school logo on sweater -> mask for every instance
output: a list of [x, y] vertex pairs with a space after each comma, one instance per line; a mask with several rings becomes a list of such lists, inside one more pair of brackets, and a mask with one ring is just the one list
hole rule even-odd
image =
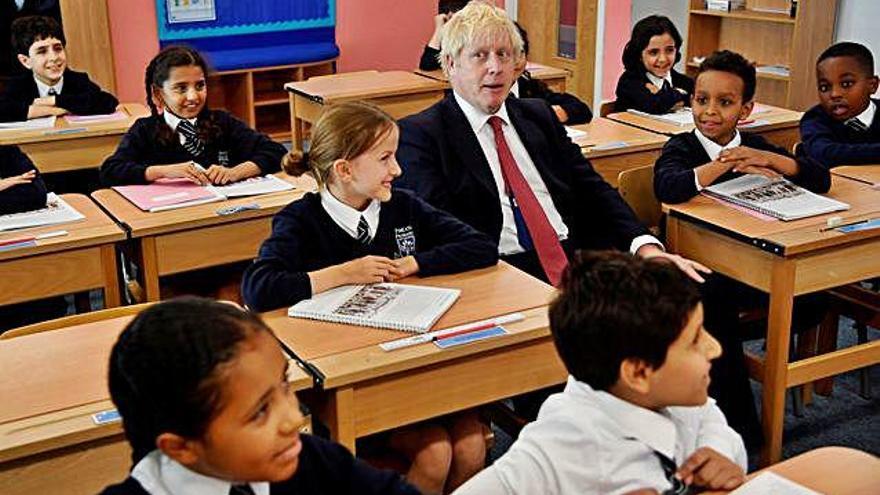
[[224, 150], [225, 151], [219, 151], [218, 154], [218, 165], [225, 166], [223, 167], [229, 166], [229, 152]]
[[397, 252], [394, 258], [400, 258], [416, 254], [416, 238], [412, 226], [407, 226], [394, 229], [395, 239], [397, 247]]

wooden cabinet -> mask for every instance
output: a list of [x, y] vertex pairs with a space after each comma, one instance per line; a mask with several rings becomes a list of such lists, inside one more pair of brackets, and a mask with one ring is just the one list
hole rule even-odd
[[314, 76], [331, 74], [335, 72], [335, 59], [307, 63], [216, 72], [209, 77], [209, 107], [224, 109], [235, 115], [253, 128], [268, 135], [276, 140], [288, 140], [290, 136], [290, 118], [288, 97], [283, 84], [294, 81], [302, 81]]
[[[693, 58], [706, 56], [719, 49], [727, 49], [740, 53], [759, 67], [756, 100], [764, 103], [802, 111], [816, 104], [815, 62], [819, 54], [832, 43], [838, 4], [838, 0], [798, 0], [796, 17], [790, 17], [791, 0], [746, 0], [746, 9], [727, 12], [705, 10], [705, 0], [690, 0], [690, 6], [687, 39], [687, 71], [693, 78], [699, 65]], [[788, 66], [788, 74], [760, 71], [761, 66]]]

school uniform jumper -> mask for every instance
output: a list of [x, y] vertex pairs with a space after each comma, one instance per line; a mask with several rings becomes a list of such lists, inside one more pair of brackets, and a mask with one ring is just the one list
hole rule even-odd
[[[712, 161], [696, 134], [697, 130], [688, 133], [672, 136], [664, 146], [663, 150], [654, 167], [654, 188], [657, 199], [662, 202], [672, 204], [685, 202], [698, 194], [694, 169]], [[817, 193], [825, 193], [831, 188], [830, 172], [817, 161], [807, 156], [794, 157], [786, 150], [770, 143], [762, 136], [744, 132], [740, 132], [742, 146], [775, 153], [796, 160], [800, 171], [795, 177], [788, 177], [793, 183]], [[742, 173], [728, 171], [714, 182], [719, 183], [744, 175]]]
[[[46, 207], [47, 189], [42, 177], [37, 170], [36, 177], [28, 184], [20, 184], [0, 191], [0, 214], [8, 214], [36, 210]], [[29, 158], [16, 146], [0, 146], [0, 179], [23, 174], [36, 168]]]
[[[629, 109], [633, 109], [653, 114], [661, 114], [669, 112], [676, 103], [683, 102], [685, 106], [689, 106], [691, 97], [694, 91], [694, 81], [688, 77], [672, 69], [670, 73], [672, 84], [663, 86], [655, 95], [645, 86], [650, 82], [647, 75], [646, 71], [642, 70], [637, 71], [627, 70], [620, 76], [616, 89], [615, 112], [622, 112]], [[683, 89], [687, 94], [682, 93], [675, 88]]]
[[[816, 105], [805, 113], [800, 122], [800, 130], [802, 143], [799, 149], [799, 153], [814, 158], [828, 168], [843, 165], [873, 164], [880, 163], [880, 118], [875, 115], [867, 129], [863, 131], [855, 130], [828, 115], [820, 105]], [[872, 99], [876, 110], [880, 105], [880, 100]]]
[[[76, 115], [89, 115], [113, 113], [119, 103], [115, 96], [101, 89], [98, 85], [91, 81], [85, 72], [78, 72], [68, 68], [64, 71], [62, 88], [59, 94], [55, 96], [57, 107], [63, 108]], [[33, 73], [27, 72], [10, 80], [6, 89], [0, 97], [0, 121], [5, 122], [27, 120], [28, 108], [40, 94]]]
[[419, 267], [419, 276], [427, 276], [464, 271], [489, 266], [498, 261], [497, 247], [487, 235], [481, 233], [447, 213], [431, 206], [408, 191], [395, 188], [389, 201], [381, 204], [378, 227], [370, 243], [365, 245], [340, 227], [322, 206], [320, 194], [310, 193], [287, 206], [274, 217], [272, 235], [261, 246], [258, 257], [245, 273], [242, 285], [243, 300], [255, 311], [264, 311], [290, 305], [312, 296], [312, 289], [307, 272], [342, 263], [368, 255], [378, 255], [394, 259], [414, 255]]
[[[311, 435], [301, 434], [302, 449], [299, 457], [297, 470], [291, 478], [285, 481], [273, 483], [262, 482], [248, 483], [250, 489], [256, 495], [320, 495], [324, 494], [345, 495], [418, 495], [418, 490], [409, 484], [398, 474], [389, 470], [379, 470], [354, 457], [342, 446]], [[230, 482], [208, 477], [191, 471], [165, 456], [158, 451], [154, 451], [143, 459], [133, 468], [132, 473], [124, 482], [106, 487], [100, 495], [228, 495], [232, 486]]]
[[162, 115], [154, 115], [138, 119], [123, 137], [115, 153], [106, 159], [100, 170], [102, 184], [109, 186], [148, 183], [145, 176], [146, 169], [153, 165], [166, 165], [193, 160], [206, 167], [216, 164], [231, 167], [246, 161], [253, 161], [260, 167], [262, 175], [280, 171], [280, 161], [286, 152], [286, 148], [265, 135], [254, 130], [227, 112], [218, 110], [204, 110], [198, 118], [206, 118], [209, 114], [214, 116], [216, 124], [220, 127], [220, 136], [206, 143], [203, 152], [198, 156], [191, 155], [180, 142], [176, 131], [170, 143], [158, 143], [155, 138], [160, 126], [168, 125]]

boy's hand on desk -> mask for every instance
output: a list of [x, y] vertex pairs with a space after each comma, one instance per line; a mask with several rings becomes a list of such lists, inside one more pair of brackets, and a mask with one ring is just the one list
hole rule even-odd
[[67, 110], [59, 107], [51, 106], [36, 105], [32, 104], [28, 109], [28, 113], [27, 118], [30, 119], [52, 116], [61, 116], [67, 114]]
[[49, 96], [45, 97], [35, 98], [32, 103], [32, 105], [39, 106], [49, 106], [51, 107], [56, 105], [56, 100], [55, 96]]
[[567, 122], [569, 117], [566, 111], [559, 105], [552, 105], [552, 109], [556, 116], [558, 121], [563, 124]]
[[344, 280], [344, 284], [360, 284], [379, 283], [388, 280], [392, 272], [395, 268], [394, 261], [388, 258], [381, 256], [369, 255], [339, 265], [343, 275]]
[[17, 185], [19, 185], [31, 183], [36, 176], [36, 171], [32, 170], [22, 174], [8, 177], [0, 180], [0, 191], [8, 189]]
[[389, 278], [389, 281], [397, 280], [414, 274], [419, 271], [419, 266], [414, 256], [408, 256], [393, 260], [394, 267]]
[[725, 163], [733, 163], [732, 170], [736, 172], [758, 174], [777, 179], [780, 175], [796, 175], [798, 167], [796, 162], [792, 159], [772, 152], [759, 150], [743, 146], [722, 151], [718, 159]]
[[731, 490], [742, 484], [745, 480], [745, 474], [741, 467], [716, 451], [708, 447], [702, 447], [694, 452], [679, 469], [676, 475], [688, 485], [692, 484], [712, 490]]
[[660, 90], [657, 86], [649, 82], [644, 86], [653, 94], [657, 94]]

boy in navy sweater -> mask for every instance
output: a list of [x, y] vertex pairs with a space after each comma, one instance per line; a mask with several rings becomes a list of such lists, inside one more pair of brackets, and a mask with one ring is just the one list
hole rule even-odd
[[85, 115], [114, 113], [118, 100], [91, 81], [86, 73], [74, 71], [67, 67], [64, 35], [58, 23], [50, 17], [38, 16], [29, 16], [17, 19], [12, 25], [12, 40], [19, 62], [31, 72], [10, 80], [6, 90], [0, 98], [0, 121], [17, 121], [69, 113]]
[[880, 162], [880, 120], [875, 115], [879, 101], [870, 97], [878, 91], [878, 77], [874, 72], [874, 61], [871, 52], [861, 44], [850, 42], [842, 42], [831, 46], [821, 54], [817, 62], [817, 86], [820, 103], [805, 113], [801, 120], [800, 127], [802, 143], [801, 152], [817, 160], [828, 168], [842, 165], [875, 164]]
[[739, 132], [736, 127], [739, 120], [747, 118], [753, 109], [756, 78], [754, 67], [740, 55], [729, 51], [721, 51], [713, 54], [702, 63], [698, 73], [693, 101], [694, 131], [674, 136], [667, 142], [655, 165], [654, 186], [656, 197], [664, 203], [682, 203], [695, 196], [704, 187], [748, 173], [770, 176], [784, 176], [799, 185], [818, 193], [827, 192], [830, 187], [830, 172], [816, 161], [808, 157], [794, 158], [785, 150], [769, 143], [762, 136]]

